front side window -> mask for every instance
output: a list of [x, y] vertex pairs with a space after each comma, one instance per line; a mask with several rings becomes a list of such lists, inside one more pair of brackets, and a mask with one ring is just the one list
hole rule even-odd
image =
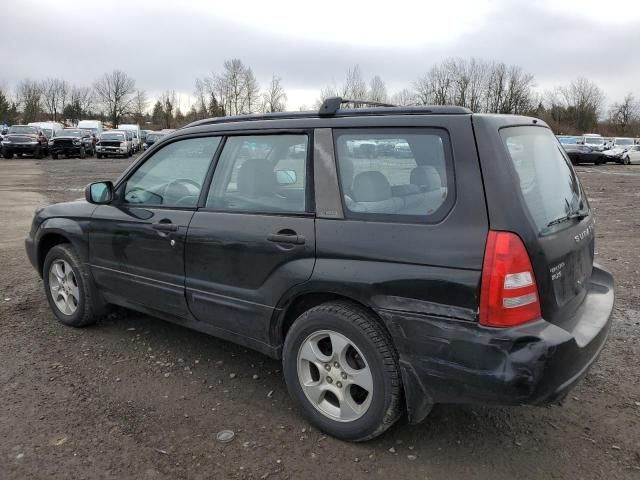
[[335, 130], [336, 155], [346, 215], [353, 218], [375, 216], [379, 218], [386, 216], [389, 221], [428, 221], [438, 215], [453, 199], [453, 175], [448, 136], [444, 131], [425, 129], [369, 129], [365, 130]]
[[204, 137], [181, 140], [168, 144], [145, 161], [126, 182], [124, 193], [124, 203], [149, 206], [156, 206], [190, 208], [196, 207], [207, 171], [220, 142], [220, 137]]
[[218, 162], [206, 203], [206, 207], [218, 210], [272, 213], [289, 212], [305, 212], [306, 173], [306, 165], [308, 146], [308, 135], [283, 134], [278, 135], [243, 136], [228, 137]]

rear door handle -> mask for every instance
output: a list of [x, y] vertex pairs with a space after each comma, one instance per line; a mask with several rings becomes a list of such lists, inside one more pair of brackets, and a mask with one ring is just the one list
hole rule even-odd
[[178, 230], [178, 226], [172, 223], [160, 222], [156, 223], [153, 223], [152, 226], [153, 229], [164, 232], [174, 232]]
[[304, 236], [302, 235], [283, 233], [279, 233], [275, 234], [269, 234], [267, 237], [268, 240], [272, 242], [279, 243], [302, 245], [304, 244], [306, 240]]

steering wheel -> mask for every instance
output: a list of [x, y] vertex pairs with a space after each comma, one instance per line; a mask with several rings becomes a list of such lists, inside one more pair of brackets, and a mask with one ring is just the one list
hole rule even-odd
[[[183, 194], [175, 201], [176, 205], [180, 205], [184, 200], [194, 196], [198, 196], [201, 189], [201, 185], [194, 181], [190, 179], [181, 178], [172, 181], [167, 184], [164, 190], [164, 197], [166, 198], [168, 193], [176, 186], [182, 187], [187, 192], [179, 192]], [[190, 185], [196, 189], [197, 193], [195, 194], [191, 193], [186, 185]]]

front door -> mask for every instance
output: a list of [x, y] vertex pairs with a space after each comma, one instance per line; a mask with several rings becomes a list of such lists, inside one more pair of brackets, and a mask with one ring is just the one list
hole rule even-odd
[[315, 241], [314, 218], [308, 198], [307, 162], [309, 139], [307, 134], [257, 135], [228, 137], [218, 161], [205, 206], [195, 213], [189, 228], [186, 247], [186, 289], [189, 306], [196, 318], [220, 330], [220, 336], [238, 335], [245, 336], [268, 345], [270, 320], [278, 302], [289, 289], [309, 279], [315, 262]]
[[112, 204], [100, 206], [94, 211], [89, 236], [91, 269], [96, 282], [108, 301], [135, 308], [136, 306], [175, 316], [189, 318], [184, 291], [184, 263], [185, 241], [188, 227], [197, 206], [203, 183], [219, 142], [219, 137], [199, 137], [173, 141], [163, 147], [148, 158], [117, 188], [116, 198]]

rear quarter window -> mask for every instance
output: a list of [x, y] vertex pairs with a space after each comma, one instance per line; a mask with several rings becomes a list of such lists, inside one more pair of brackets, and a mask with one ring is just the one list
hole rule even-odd
[[454, 200], [454, 177], [449, 138], [446, 131], [438, 129], [379, 129], [334, 129], [335, 149], [345, 215], [348, 218], [398, 222], [436, 222], [443, 218], [450, 208]]
[[543, 127], [524, 126], [520, 127], [507, 127], [499, 131], [519, 180], [519, 187], [529, 212], [539, 233], [544, 234], [567, 227], [568, 223], [549, 224], [570, 214], [588, 208], [580, 183], [563, 149], [549, 129]]

